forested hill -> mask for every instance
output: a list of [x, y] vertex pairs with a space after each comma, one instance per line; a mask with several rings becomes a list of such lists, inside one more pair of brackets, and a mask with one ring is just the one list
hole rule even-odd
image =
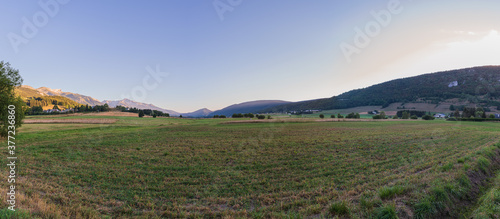
[[431, 100], [437, 103], [447, 99], [458, 98], [480, 103], [487, 103], [493, 105], [500, 105], [500, 66], [485, 66], [471, 68], [447, 71], [394, 80], [371, 86], [366, 88], [354, 90], [330, 98], [305, 101], [281, 105], [263, 110], [267, 112], [278, 112], [314, 109], [328, 110], [329, 109], [342, 109], [361, 106], [382, 106], [397, 102], [415, 102], [422, 99]]

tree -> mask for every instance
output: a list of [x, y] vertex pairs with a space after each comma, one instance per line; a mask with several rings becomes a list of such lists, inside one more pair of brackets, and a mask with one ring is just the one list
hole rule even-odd
[[108, 104], [106, 103], [105, 103], [102, 108], [102, 111], [109, 111], [109, 109], [110, 109]]
[[322, 119], [325, 117], [323, 116], [325, 115], [321, 114], [318, 116]]
[[58, 106], [56, 105], [54, 105], [53, 109], [56, 110], [60, 110]]
[[337, 118], [345, 118], [339, 113], [338, 113]]
[[331, 118], [335, 118], [335, 114], [334, 116], [332, 113]]
[[138, 115], [140, 118], [144, 117], [144, 115], [145, 115], [143, 110], [139, 110]]
[[0, 124], [1, 122], [0, 131], [0, 136], [8, 136], [8, 131], [13, 129], [8, 127], [10, 126], [12, 127], [12, 122], [15, 128], [20, 127], [24, 118], [26, 109], [27, 111], [26, 105], [20, 97], [16, 96], [14, 90], [16, 86], [20, 86], [23, 81], [17, 69], [12, 68], [8, 62], [6, 63], [0, 60]]
[[418, 119], [418, 116], [414, 115], [413, 114], [410, 118], [410, 119], [414, 119], [414, 120]]
[[381, 119], [387, 119], [386, 115], [384, 111], [383, 111], [379, 113], [381, 114], [380, 115]]
[[395, 119], [399, 119], [397, 115], [397, 114], [392, 118]]
[[153, 118], [156, 118], [158, 116], [155, 114], [153, 114]]
[[269, 115], [268, 114], [267, 119], [271, 119], [273, 118]]
[[219, 115], [214, 115], [213, 118], [219, 118]]
[[352, 112], [353, 113], [349, 113], [346, 117], [347, 118], [355, 118], [355, 114]]
[[360, 114], [358, 113], [356, 113], [355, 116], [356, 119], [359, 119], [360, 118]]
[[455, 111], [455, 109], [454, 105], [450, 105], [449, 110], [451, 111]]
[[402, 114], [402, 119], [409, 119], [409, 113], [406, 111], [405, 110]]
[[458, 109], [456, 109], [454, 113], [454, 117], [457, 118], [461, 117], [460, 116], [460, 113]]

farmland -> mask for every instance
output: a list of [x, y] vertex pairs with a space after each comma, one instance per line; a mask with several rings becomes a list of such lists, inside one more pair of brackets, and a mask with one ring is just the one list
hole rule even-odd
[[[352, 122], [346, 121], [316, 122], [312, 120], [276, 120], [266, 123], [226, 123], [234, 119], [141, 118], [120, 116], [101, 116], [97, 114], [57, 118], [77, 120], [104, 119], [115, 123], [95, 124], [68, 123], [64, 124], [24, 124], [17, 137], [19, 158], [19, 208], [24, 209], [18, 216], [49, 218], [70, 217], [98, 218], [103, 217], [194, 217], [249, 217], [260, 218], [307, 217], [368, 217], [382, 214], [391, 215], [392, 209], [402, 218], [436, 215], [435, 211], [442, 211], [439, 206], [453, 206], [432, 196], [442, 188], [456, 196], [445, 195], [450, 202], [474, 196], [474, 174], [484, 176], [491, 175], [500, 138], [498, 123], [449, 122], [443, 121], [370, 121]], [[0, 189], [5, 193], [6, 185], [2, 181]], [[450, 215], [462, 213], [451, 208]], [[30, 117], [26, 121], [40, 119], [40, 117]], [[1, 162], [7, 163], [5, 152]], [[7, 171], [1, 171], [2, 177], [6, 177]], [[428, 200], [430, 210], [425, 208]]]

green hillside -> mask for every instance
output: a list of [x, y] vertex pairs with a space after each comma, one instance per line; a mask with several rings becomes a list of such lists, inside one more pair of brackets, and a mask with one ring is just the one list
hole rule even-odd
[[21, 86], [15, 88], [15, 93], [20, 96], [24, 99], [28, 98], [29, 97], [42, 97], [45, 95], [43, 95], [39, 92], [36, 90], [29, 87]]
[[82, 105], [66, 97], [60, 96], [50, 96], [44, 95], [34, 89], [30, 89], [29, 87], [17, 87], [14, 92], [21, 97], [29, 107], [39, 106], [45, 108], [51, 108], [55, 105], [61, 106], [64, 108], [72, 108]]
[[364, 88], [350, 91], [334, 97], [286, 104], [264, 110], [267, 112], [279, 112], [296, 110], [319, 109], [325, 110], [334, 109], [342, 109], [363, 106], [386, 106], [392, 103], [401, 102], [405, 103], [412, 102], [438, 103], [445, 100], [454, 98], [485, 106], [500, 106], [500, 66], [486, 66], [441, 72], [394, 80]]

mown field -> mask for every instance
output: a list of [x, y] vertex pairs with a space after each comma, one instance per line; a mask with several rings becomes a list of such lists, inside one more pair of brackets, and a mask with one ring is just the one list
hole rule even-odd
[[[136, 217], [141, 218], [194, 218], [213, 217], [270, 218], [343, 217], [362, 218], [398, 215], [402, 218], [429, 217], [451, 208], [449, 202], [471, 199], [475, 185], [473, 173], [490, 174], [500, 137], [500, 123], [486, 123], [431, 121], [324, 122], [293, 122], [220, 124], [230, 120], [208, 119], [148, 118], [97, 116], [77, 116], [72, 118], [95, 118], [118, 119], [115, 124], [25, 124], [19, 131], [17, 138], [19, 165], [19, 208], [24, 210], [15, 214], [19, 217], [64, 218], [99, 218], [103, 217], [124, 218]], [[6, 192], [7, 184], [3, 180], [0, 184], [0, 192]], [[442, 201], [439, 195], [442, 188], [446, 197]], [[6, 163], [7, 155], [4, 151], [1, 162]], [[451, 211], [455, 216], [466, 213]], [[1, 171], [2, 177], [6, 177], [8, 171]]]

